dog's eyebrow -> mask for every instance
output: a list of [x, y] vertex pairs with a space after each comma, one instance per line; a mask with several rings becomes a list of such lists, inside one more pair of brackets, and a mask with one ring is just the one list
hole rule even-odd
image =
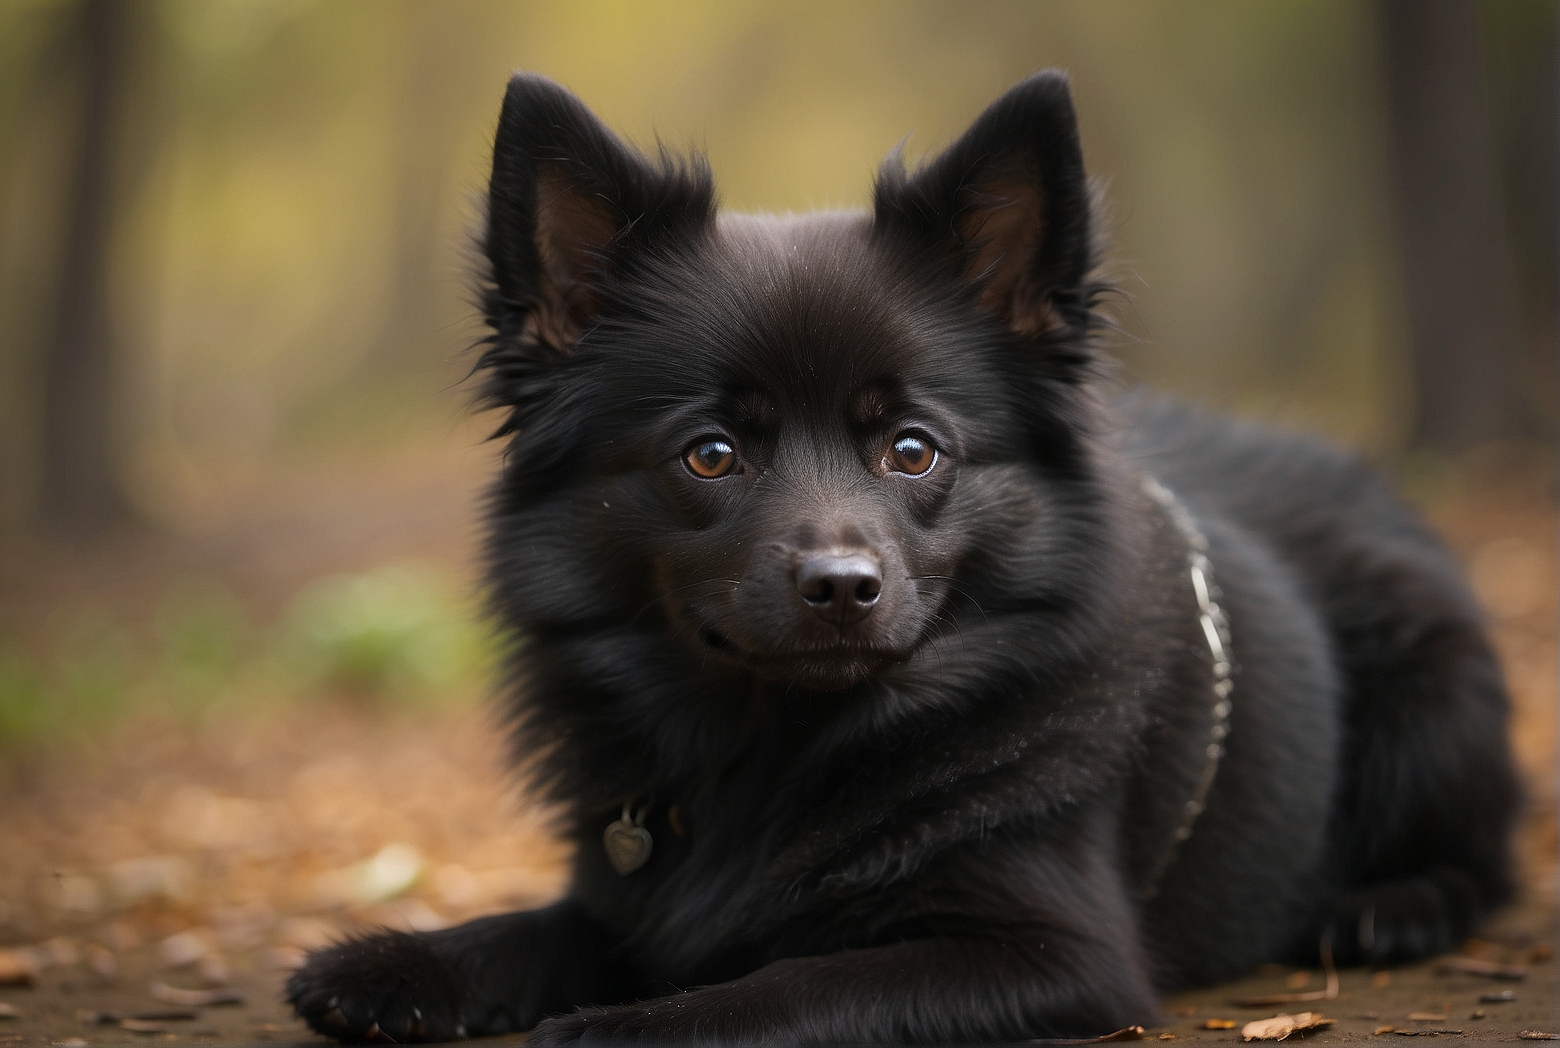
[[761, 429], [774, 427], [779, 421], [779, 410], [773, 399], [766, 391], [759, 389], [750, 389], [737, 394], [734, 400], [737, 419], [741, 424]]

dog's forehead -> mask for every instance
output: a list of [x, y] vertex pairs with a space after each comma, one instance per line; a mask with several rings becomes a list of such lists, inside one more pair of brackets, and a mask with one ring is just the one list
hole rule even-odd
[[723, 214], [711, 235], [687, 256], [653, 274], [638, 316], [645, 322], [636, 341], [645, 356], [678, 364], [666, 377], [694, 388], [762, 390], [777, 400], [797, 399], [810, 404], [853, 397], [863, 388], [885, 385], [940, 387], [968, 375], [972, 361], [948, 350], [959, 334], [947, 311], [939, 311], [873, 239], [870, 216], [863, 212], [826, 212], [792, 216]]

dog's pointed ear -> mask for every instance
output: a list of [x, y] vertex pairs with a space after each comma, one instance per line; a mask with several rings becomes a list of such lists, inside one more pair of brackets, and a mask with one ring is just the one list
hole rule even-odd
[[492, 285], [484, 306], [500, 340], [514, 339], [568, 353], [601, 307], [603, 285], [621, 269], [635, 245], [660, 244], [706, 227], [714, 214], [714, 194], [709, 172], [701, 157], [682, 162], [663, 153], [654, 163], [619, 139], [573, 94], [544, 76], [515, 74], [508, 84], [496, 134], [483, 249], [489, 264]]
[[883, 163], [874, 189], [874, 225], [879, 234], [907, 239], [912, 248], [945, 265], [975, 288], [979, 303], [1009, 329], [1024, 335], [1083, 334], [1088, 328], [1093, 290], [1088, 279], [1096, 261], [1091, 229], [1091, 200], [1067, 76], [1049, 69], [1025, 79], [990, 105], [955, 143], [913, 173], [907, 175], [897, 150]]

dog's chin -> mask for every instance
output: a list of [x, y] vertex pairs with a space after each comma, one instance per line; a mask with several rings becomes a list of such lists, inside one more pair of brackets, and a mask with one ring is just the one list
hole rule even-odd
[[779, 653], [758, 653], [747, 650], [719, 631], [707, 627], [700, 630], [698, 638], [702, 647], [724, 664], [749, 671], [765, 682], [797, 686], [813, 691], [828, 692], [839, 691], [865, 681], [895, 659], [892, 654], [863, 648], [851, 647]]

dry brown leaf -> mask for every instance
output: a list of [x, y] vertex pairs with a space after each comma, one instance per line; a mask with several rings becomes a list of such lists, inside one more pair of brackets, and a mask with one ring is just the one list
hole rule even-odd
[[1242, 1028], [1241, 1033], [1244, 1040], [1284, 1040], [1291, 1036], [1332, 1025], [1335, 1021], [1318, 1012], [1303, 1012], [1294, 1014], [1280, 1014], [1268, 1019], [1248, 1021]]
[[246, 1003], [247, 997], [238, 990], [225, 988], [203, 989], [187, 989], [174, 987], [159, 981], [151, 984], [150, 993], [153, 998], [163, 1002], [190, 1008], [230, 1005], [241, 1005]]
[[169, 936], [158, 943], [158, 958], [163, 966], [173, 968], [184, 967], [195, 964], [210, 953], [212, 949], [212, 935], [203, 929], [193, 929]]
[[94, 943], [87, 946], [86, 953], [89, 966], [98, 976], [106, 982], [113, 982], [117, 977], [119, 968], [117, 960], [113, 952], [100, 944]]
[[1377, 1036], [1396, 1032], [1396, 1028], [1389, 1024], [1376, 1027], [1372, 1032], [1373, 1034]]
[[19, 949], [0, 949], [0, 985], [15, 985], [30, 986], [35, 983], [39, 966], [31, 951]]
[[1411, 1021], [1418, 1022], [1444, 1022], [1448, 1017], [1447, 1013], [1443, 1012], [1438, 1013], [1434, 1012], [1421, 1011], [1417, 1011], [1408, 1014], [1407, 1018]]
[[1215, 1030], [1232, 1029], [1239, 1025], [1236, 1020], [1220, 1018], [1209, 1018], [1202, 1025], [1202, 1029]]
[[1521, 1031], [1518, 1035], [1520, 1039], [1529, 1040], [1560, 1040], [1560, 1034], [1533, 1029]]
[[213, 952], [208, 954], [200, 959], [197, 964], [197, 970], [202, 980], [211, 986], [216, 987], [224, 986], [232, 981], [232, 972], [225, 959], [218, 953]]
[[1498, 962], [1504, 959], [1507, 949], [1499, 943], [1471, 938], [1464, 941], [1460, 950], [1459, 955]]
[[167, 1028], [165, 1023], [153, 1020], [144, 1020], [132, 1018], [127, 1018], [120, 1021], [119, 1026], [127, 1031], [144, 1034], [153, 1034], [166, 1032]]

